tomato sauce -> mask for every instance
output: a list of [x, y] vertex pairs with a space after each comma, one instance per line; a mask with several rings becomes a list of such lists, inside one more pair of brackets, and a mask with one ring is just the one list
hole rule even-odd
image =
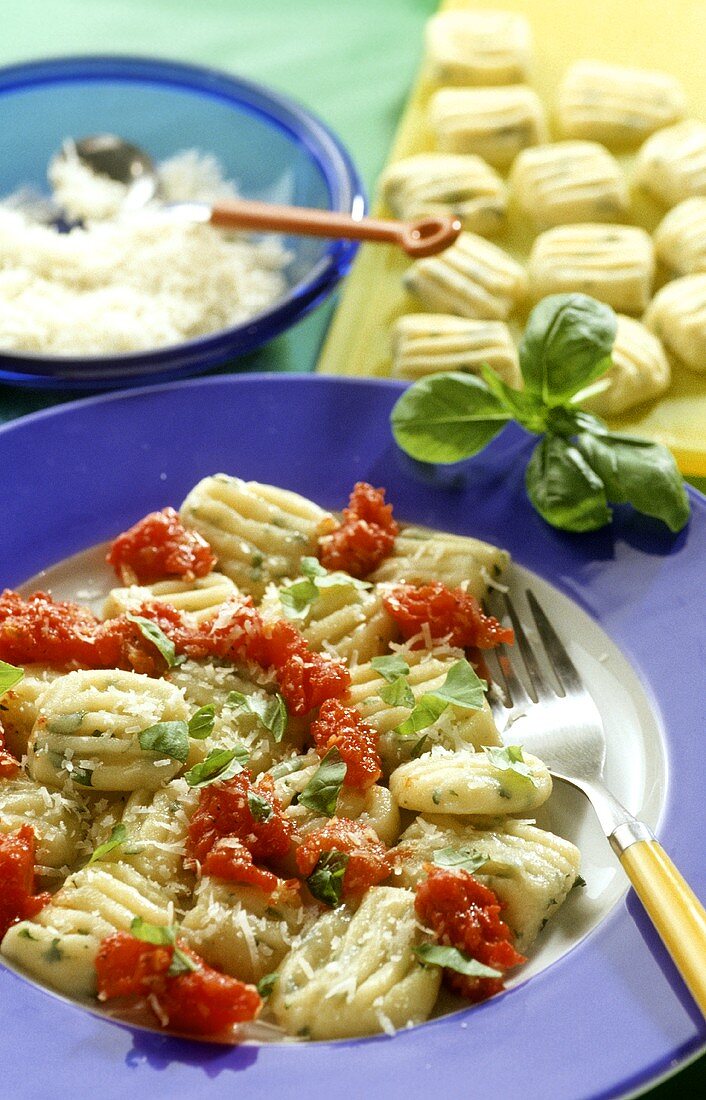
[[8, 834], [0, 833], [0, 941], [10, 926], [21, 920], [33, 918], [49, 901], [51, 895], [47, 893], [35, 894], [35, 836], [33, 828], [29, 825], [24, 825], [16, 832]]
[[176, 511], [170, 506], [159, 512], [152, 512], [114, 540], [105, 561], [113, 567], [122, 584], [147, 584], [173, 576], [189, 580], [205, 576], [212, 570], [216, 563], [216, 558], [207, 542], [199, 534], [184, 527]]
[[[418, 885], [416, 893], [415, 910], [421, 922], [432, 931], [440, 944], [453, 947], [484, 964], [502, 972], [527, 960], [514, 949], [510, 929], [500, 918], [501, 904], [493, 891], [479, 882], [470, 872], [463, 870], [453, 871], [431, 865], [427, 878]], [[457, 993], [473, 1002], [481, 1001], [503, 989], [503, 978], [477, 978], [466, 976], [445, 967], [444, 976], [448, 985]]]
[[346, 853], [349, 857], [343, 878], [343, 898], [358, 894], [388, 878], [391, 872], [387, 849], [372, 828], [358, 821], [334, 817], [319, 829], [308, 833], [296, 851], [296, 864], [301, 875], [306, 878], [313, 872], [322, 853], [332, 851]]
[[213, 969], [186, 946], [178, 944], [179, 949], [196, 967], [174, 975], [167, 974], [174, 958], [174, 945], [157, 945], [141, 941], [127, 932], [117, 931], [102, 941], [96, 960], [99, 999], [103, 1001], [119, 997], [147, 997], [150, 1007], [161, 1024], [177, 1031], [201, 1035], [216, 1035], [235, 1024], [256, 1019], [263, 1002], [255, 987]]
[[342, 570], [357, 578], [362, 578], [374, 571], [383, 559], [392, 552], [399, 527], [392, 517], [392, 506], [385, 504], [385, 489], [376, 489], [364, 482], [357, 482], [351, 494], [348, 507], [343, 510], [343, 519], [336, 530], [319, 538], [319, 559], [328, 570]]
[[424, 626], [428, 626], [433, 640], [448, 639], [451, 644], [461, 648], [490, 649], [502, 644], [513, 644], [514, 634], [511, 628], [503, 627], [496, 618], [485, 614], [475, 598], [460, 588], [451, 589], [440, 582], [432, 582], [422, 586], [401, 585], [392, 590], [383, 600], [384, 607], [396, 622], [405, 640], [419, 634]]
[[270, 894], [282, 885], [282, 879], [265, 867], [256, 864], [279, 863], [289, 852], [294, 831], [294, 825], [282, 815], [282, 808], [274, 792], [274, 782], [270, 776], [262, 776], [254, 785], [248, 771], [242, 771], [227, 781], [214, 783], [201, 789], [198, 806], [190, 821], [186, 849], [187, 865], [200, 865], [201, 872], [231, 881], [256, 886]]
[[346, 765], [345, 785], [363, 791], [374, 784], [383, 772], [378, 751], [378, 735], [376, 730], [364, 720], [356, 709], [343, 706], [338, 700], [330, 699], [322, 704], [318, 717], [312, 724], [311, 733], [320, 756], [324, 756], [329, 749], [335, 746]]

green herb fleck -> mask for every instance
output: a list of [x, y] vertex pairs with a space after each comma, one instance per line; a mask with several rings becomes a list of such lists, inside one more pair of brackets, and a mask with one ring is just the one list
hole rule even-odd
[[257, 983], [257, 990], [260, 996], [264, 999], [270, 996], [279, 977], [278, 972], [272, 972], [263, 976]]
[[273, 812], [273, 807], [265, 798], [251, 791], [247, 798], [249, 810], [254, 820], [258, 822], [266, 822], [271, 816]]
[[215, 782], [226, 781], [242, 770], [249, 759], [249, 752], [241, 743], [230, 749], [212, 749], [205, 760], [193, 766], [186, 772], [184, 777], [189, 787], [203, 787]]
[[345, 871], [350, 858], [348, 854], [332, 849], [321, 854], [313, 871], [306, 881], [310, 891], [315, 898], [331, 908], [336, 908], [341, 902]]
[[43, 956], [46, 961], [51, 963], [61, 961], [63, 958], [63, 952], [60, 947], [60, 939], [56, 937], [52, 939], [50, 944]]
[[164, 633], [157, 624], [146, 618], [134, 615], [128, 612], [125, 618], [137, 625], [144, 638], [155, 646], [166, 662], [168, 667], [171, 668], [183, 662], [183, 658], [177, 657], [174, 644]]
[[185, 721], [168, 721], [158, 723], [141, 731], [138, 736], [140, 746], [143, 750], [155, 752], [161, 756], [174, 759], [182, 763], [186, 762], [189, 752], [189, 727]]
[[197, 710], [192, 716], [188, 724], [188, 733], [190, 737], [201, 740], [207, 738], [212, 734], [214, 726], [215, 709], [214, 704], [206, 704]]
[[451, 847], [434, 850], [432, 858], [434, 863], [439, 866], [456, 869], [462, 869], [474, 874], [488, 861], [489, 857], [465, 848], [458, 849]]
[[76, 733], [81, 726], [86, 715], [85, 711], [78, 711], [62, 715], [58, 715], [51, 718], [47, 724], [47, 729], [49, 733], [61, 736], [67, 736]]
[[530, 782], [534, 787], [538, 786], [538, 781], [532, 773], [530, 766], [525, 762], [521, 746], [512, 745], [502, 748], [495, 746], [483, 746], [483, 750], [493, 766], [499, 770], [519, 777], [523, 780]]
[[24, 673], [23, 669], [15, 666], [4, 661], [0, 660], [0, 697], [22, 680]]
[[288, 718], [288, 712], [284, 698], [279, 693], [269, 696], [264, 696], [257, 694], [247, 695], [238, 691], [231, 691], [226, 700], [226, 705], [244, 713], [249, 713], [257, 717], [260, 722], [272, 735], [275, 742], [279, 743], [282, 739], [285, 732]]
[[326, 754], [317, 770], [299, 796], [297, 801], [308, 808], [332, 818], [335, 813], [337, 800], [340, 790], [345, 778], [347, 768], [339, 753], [337, 748], [333, 747]]
[[123, 844], [128, 840], [127, 830], [125, 824], [119, 823], [114, 826], [111, 832], [109, 839], [94, 850], [88, 862], [89, 865], [93, 863], [101, 860], [108, 854]]
[[485, 965], [455, 948], [430, 943], [426, 943], [414, 948], [414, 952], [425, 966], [431, 965], [447, 968], [467, 976], [495, 978], [502, 977], [501, 972]]

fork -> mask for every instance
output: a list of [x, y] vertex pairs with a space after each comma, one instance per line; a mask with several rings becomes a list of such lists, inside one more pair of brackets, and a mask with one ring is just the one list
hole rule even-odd
[[706, 911], [656, 839], [650, 828], [630, 814], [605, 786], [603, 774], [606, 750], [605, 734], [599, 711], [564, 647], [532, 591], [525, 590], [538, 635], [561, 690], [559, 695], [545, 676], [511, 599], [504, 593], [502, 598], [515, 633], [516, 642], [534, 698], [530, 695], [512, 663], [506, 646], [498, 647], [496, 654], [507, 697], [507, 703], [490, 693], [489, 700], [498, 729], [505, 742], [520, 744], [543, 760], [553, 776], [580, 790], [591, 802], [604, 833], [702, 1013], [706, 1016]]

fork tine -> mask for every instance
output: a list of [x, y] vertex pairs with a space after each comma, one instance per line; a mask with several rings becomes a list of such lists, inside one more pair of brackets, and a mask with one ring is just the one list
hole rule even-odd
[[558, 637], [542, 608], [531, 590], [526, 590], [526, 596], [540, 636], [560, 685], [565, 692], [581, 692], [585, 691], [584, 685], [563, 644]]
[[[530, 704], [534, 702], [514, 669], [507, 646], [503, 644], [491, 651], [494, 655], [503, 682], [505, 695], [509, 709]], [[493, 613], [493, 609], [485, 607], [486, 612]], [[502, 598], [506, 601], [507, 597], [503, 594]], [[495, 617], [502, 617], [502, 611], [500, 615]]]
[[513, 628], [517, 645], [523, 661], [532, 687], [539, 702], [555, 697], [555, 693], [551, 686], [546, 679], [538, 664], [537, 659], [513, 604], [508, 595], [504, 593], [504, 600]]

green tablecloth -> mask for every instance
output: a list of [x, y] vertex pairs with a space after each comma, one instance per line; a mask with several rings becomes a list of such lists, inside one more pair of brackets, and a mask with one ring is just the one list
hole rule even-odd
[[[272, 85], [317, 112], [346, 142], [370, 190], [382, 166], [420, 57], [423, 24], [437, 5], [433, 0], [247, 0], [0, 0], [0, 64], [52, 55], [76, 53], [132, 53], [158, 55], [213, 66]], [[288, 371], [312, 369], [334, 303], [329, 303], [262, 350], [238, 362], [237, 369]], [[0, 422], [78, 395], [59, 396], [0, 386]], [[706, 1059], [702, 1059], [650, 1094], [653, 1100], [673, 1100], [684, 1095], [703, 1095], [706, 1090]]]

